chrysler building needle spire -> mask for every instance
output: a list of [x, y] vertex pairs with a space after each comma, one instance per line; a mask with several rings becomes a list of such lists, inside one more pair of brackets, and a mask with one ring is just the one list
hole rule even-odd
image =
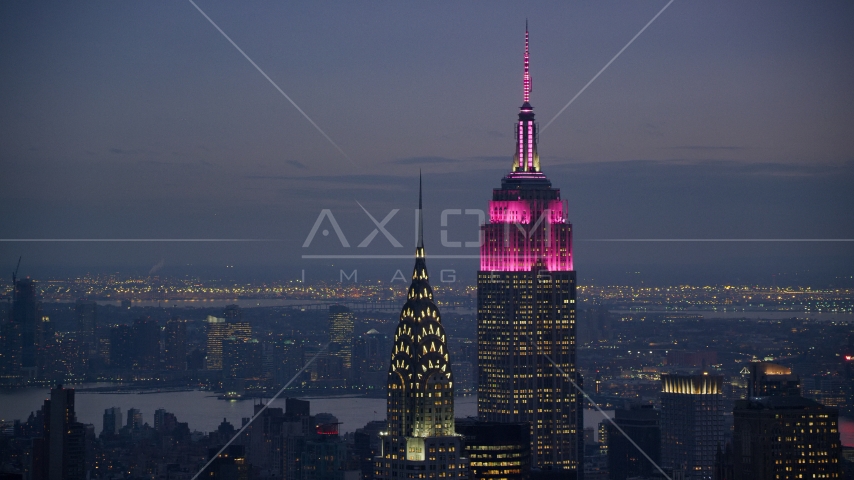
[[423, 255], [424, 248], [423, 235], [423, 219], [422, 196], [422, 178], [420, 170], [419, 172], [419, 193], [418, 214], [418, 218], [419, 222], [418, 226], [417, 255]]
[[529, 72], [529, 45], [528, 22], [526, 18], [525, 42], [524, 65], [523, 88], [523, 102], [529, 102], [529, 98], [531, 89], [531, 80]]

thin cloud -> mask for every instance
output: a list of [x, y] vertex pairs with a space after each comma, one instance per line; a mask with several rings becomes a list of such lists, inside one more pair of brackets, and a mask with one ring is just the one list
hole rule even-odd
[[422, 157], [411, 157], [392, 160], [387, 163], [401, 165], [436, 164], [459, 163], [461, 160], [443, 157], [433, 156], [424, 156]]
[[679, 146], [669, 147], [669, 149], [680, 150], [712, 151], [737, 151], [750, 149], [752, 147], [734, 146], [713, 146], [691, 145], [687, 145], [683, 146]]

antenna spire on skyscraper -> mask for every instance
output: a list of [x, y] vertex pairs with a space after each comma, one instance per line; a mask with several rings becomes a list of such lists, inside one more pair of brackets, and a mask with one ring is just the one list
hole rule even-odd
[[531, 89], [531, 80], [529, 72], [529, 43], [528, 22], [526, 18], [525, 42], [524, 65], [523, 88], [523, 102], [529, 102], [530, 93]]
[[423, 253], [424, 244], [423, 241], [423, 220], [422, 197], [422, 175], [419, 169], [419, 193], [418, 216], [419, 223], [418, 226], [418, 243], [417, 248]]

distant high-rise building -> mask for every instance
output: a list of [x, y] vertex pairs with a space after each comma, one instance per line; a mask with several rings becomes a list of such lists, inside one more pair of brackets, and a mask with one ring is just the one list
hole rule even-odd
[[361, 471], [355, 470], [348, 471], [347, 444], [339, 437], [337, 419], [333, 418], [331, 423], [325, 422], [320, 419], [322, 414], [317, 414], [315, 424], [315, 430], [306, 441], [301, 456], [301, 480], [341, 480], [358, 479]]
[[837, 373], [832, 374], [814, 375], [805, 378], [803, 384], [803, 396], [814, 400], [828, 407], [835, 407], [843, 411], [845, 411], [851, 401], [847, 391], [845, 377]]
[[143, 425], [143, 418], [142, 414], [140, 410], [135, 408], [130, 408], [127, 413], [127, 421], [126, 426], [130, 429], [135, 430], [141, 428]]
[[353, 346], [353, 335], [354, 329], [353, 314], [347, 307], [340, 305], [333, 305], [329, 307], [329, 355], [336, 357], [341, 359], [341, 364], [348, 377], [352, 368]]
[[285, 416], [282, 408], [267, 408], [262, 404], [255, 404], [254, 409], [254, 414], [259, 416], [250, 424], [246, 428], [247, 459], [254, 466], [260, 469], [264, 476], [272, 478], [283, 478], [283, 447]]
[[17, 374], [22, 376], [24, 380], [35, 380], [38, 376], [38, 361], [37, 357], [39, 344], [41, 316], [39, 312], [38, 298], [35, 283], [28, 278], [15, 281], [12, 311], [13, 337], [11, 346], [15, 351], [10, 353], [13, 360], [13, 371]]
[[530, 444], [530, 426], [525, 423], [506, 423], [484, 422], [473, 420], [457, 421], [455, 427], [457, 433], [463, 436], [464, 452], [470, 462], [471, 476], [473, 480], [527, 480], [530, 476], [531, 465]]
[[103, 426], [101, 436], [108, 436], [106, 437], [117, 435], [122, 426], [122, 415], [121, 408], [117, 407], [106, 408], [103, 415]]
[[711, 478], [713, 474], [717, 449], [725, 445], [724, 413], [722, 389], [723, 377], [719, 375], [698, 374], [694, 375], [671, 374], [662, 376], [661, 415], [661, 464], [663, 468], [683, 471], [688, 478]]
[[[395, 334], [387, 385], [387, 430], [381, 436], [382, 454], [375, 459], [375, 479], [400, 480], [418, 472], [426, 478], [428, 474], [443, 472], [448, 479], [466, 479], [469, 475], [469, 460], [463, 456], [461, 439], [454, 429], [454, 384], [446, 336], [428, 278], [423, 240], [423, 226], [419, 225], [418, 242], [412, 280]], [[419, 213], [422, 206], [419, 190]]]
[[391, 345], [391, 341], [387, 335], [380, 332], [375, 329], [372, 329], [355, 339], [353, 356], [354, 372], [353, 378], [356, 383], [366, 388], [380, 390], [385, 388], [387, 382], [388, 360], [387, 352]]
[[243, 318], [243, 311], [239, 306], [235, 304], [231, 304], [226, 306], [224, 310], [224, 317], [227, 323], [237, 323], [242, 322]]
[[83, 343], [89, 345], [89, 348], [94, 349], [96, 345], [97, 311], [97, 305], [95, 301], [82, 300], [78, 300], [75, 305], [75, 311], [77, 319], [77, 325], [78, 339]]
[[660, 463], [661, 439], [661, 432], [659, 424], [659, 412], [650, 405], [633, 406], [629, 409], [615, 409], [614, 422], [624, 431], [625, 435], [609, 422], [602, 422], [606, 425], [607, 451], [609, 479], [614, 480], [623, 480], [627, 478], [638, 477], [650, 478], [659, 473], [654, 466], [629, 440], [630, 439], [642, 447], [644, 451], [655, 463]]
[[225, 311], [227, 317], [221, 318], [210, 316], [207, 317], [207, 338], [206, 369], [211, 370], [220, 370], [223, 368], [222, 359], [222, 343], [225, 338], [232, 337], [247, 340], [251, 339], [251, 327], [248, 322], [242, 321], [242, 310], [236, 305], [228, 305]]
[[737, 401], [734, 411], [733, 452], [733, 474], [735, 480], [771, 479], [780, 480], [841, 478], [840, 456], [841, 452], [837, 410], [799, 396], [766, 396]]
[[173, 413], [167, 412], [164, 408], [155, 409], [154, 416], [154, 424], [153, 426], [155, 430], [161, 433], [168, 433], [173, 431], [177, 425], [177, 418]]
[[187, 324], [185, 320], [174, 318], [167, 321], [165, 330], [164, 343], [164, 367], [168, 370], [187, 370]]
[[372, 480], [374, 477], [374, 458], [381, 453], [380, 435], [386, 428], [387, 422], [380, 420], [375, 420], [367, 423], [364, 427], [357, 429], [354, 433], [354, 452], [358, 460], [361, 472], [361, 480]]
[[302, 343], [296, 340], [280, 336], [274, 336], [272, 341], [268, 344], [273, 360], [273, 376], [276, 385], [280, 388], [292, 379], [298, 373], [305, 363], [303, 360], [303, 348]]
[[224, 318], [220, 318], [212, 316], [207, 316], [207, 323], [206, 361], [206, 369], [211, 370], [222, 370], [222, 342], [228, 335], [228, 327]]
[[777, 364], [766, 362], [754, 362], [749, 364], [744, 370], [748, 376], [748, 388], [747, 397], [776, 396], [800, 396], [800, 380], [798, 375], [793, 374], [790, 368]]
[[160, 328], [156, 320], [149, 318], [141, 318], [134, 321], [133, 327], [134, 345], [134, 353], [133, 368], [136, 370], [155, 370], [159, 369], [160, 359]]
[[255, 339], [246, 339], [232, 336], [223, 340], [222, 344], [223, 354], [222, 369], [224, 379], [243, 379], [261, 376], [261, 371], [263, 358], [262, 351], [262, 344]]
[[213, 447], [208, 449], [208, 459], [216, 457], [206, 469], [201, 472], [200, 477], [207, 479], [228, 480], [249, 480], [251, 472], [251, 465], [247, 462], [245, 452], [245, 447], [241, 445], [235, 445], [233, 444], [226, 447], [222, 454], [218, 451], [223, 447]]
[[282, 426], [283, 434], [282, 455], [284, 479], [302, 479], [302, 455], [307, 439], [313, 432], [313, 427], [310, 415], [310, 402], [293, 398], [286, 399], [285, 420]]
[[110, 330], [109, 352], [110, 366], [115, 369], [125, 370], [133, 367], [135, 348], [133, 330], [130, 325], [120, 324]]
[[511, 171], [502, 179], [501, 188], [494, 189], [489, 206], [489, 222], [481, 227], [480, 262], [477, 299], [478, 319], [478, 414], [481, 420], [508, 423], [525, 422], [531, 425], [531, 454], [534, 467], [552, 466], [557, 471], [567, 470], [579, 471], [583, 454], [582, 397], [572, 385], [573, 381], [581, 386], [581, 378], [576, 366], [576, 274], [573, 267], [572, 244], [572, 227], [567, 218], [567, 207], [557, 190], [541, 171], [537, 147], [537, 125], [529, 98], [531, 84], [528, 69], [528, 36], [526, 28], [524, 67], [524, 98], [515, 128], [516, 147]]
[[88, 478], [87, 457], [92, 447], [90, 436], [92, 432], [88, 426], [76, 421], [74, 389], [64, 389], [61, 385], [51, 389], [50, 399], [45, 401], [41, 411], [44, 421], [44, 435], [33, 442], [33, 480], [83, 480]]

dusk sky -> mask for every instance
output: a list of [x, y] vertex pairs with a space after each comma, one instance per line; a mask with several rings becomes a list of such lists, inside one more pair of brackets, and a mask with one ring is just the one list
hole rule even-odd
[[[340, 152], [189, 2], [2, 3], [0, 16], [0, 239], [258, 239], [262, 242], [0, 242], [0, 271], [10, 272], [21, 254], [23, 275], [124, 270], [145, 274], [157, 264], [162, 274], [203, 272], [260, 272], [271, 277], [337, 280], [338, 269], [364, 269], [363, 278], [390, 279], [396, 269], [411, 269], [411, 259], [332, 261], [301, 258], [306, 254], [411, 254], [419, 169], [423, 171], [427, 254], [477, 256], [477, 248], [441, 248], [439, 215], [443, 209], [483, 209], [513, 161], [513, 127], [522, 99], [522, 60], [525, 20], [530, 23], [532, 102], [541, 128], [539, 151], [544, 172], [567, 200], [575, 237], [575, 264], [581, 282], [621, 281], [636, 270], [651, 281], [765, 282], [818, 272], [827, 283], [854, 272], [854, 242], [601, 242], [605, 239], [854, 239], [854, 5], [850, 2], [674, 2], [547, 128], [543, 128], [668, 2], [664, 0], [633, 2], [332, 3], [239, 3], [200, 0], [195, 3], [345, 152]], [[331, 210], [351, 245], [343, 248], [334, 232], [301, 248], [323, 208]], [[451, 216], [447, 235], [461, 241], [477, 240], [476, 215]], [[403, 246], [396, 249], [381, 233], [365, 248], [357, 247], [375, 228], [359, 203], [379, 221], [400, 208], [385, 226]], [[473, 280], [476, 259], [435, 259], [432, 269], [453, 268]]]

